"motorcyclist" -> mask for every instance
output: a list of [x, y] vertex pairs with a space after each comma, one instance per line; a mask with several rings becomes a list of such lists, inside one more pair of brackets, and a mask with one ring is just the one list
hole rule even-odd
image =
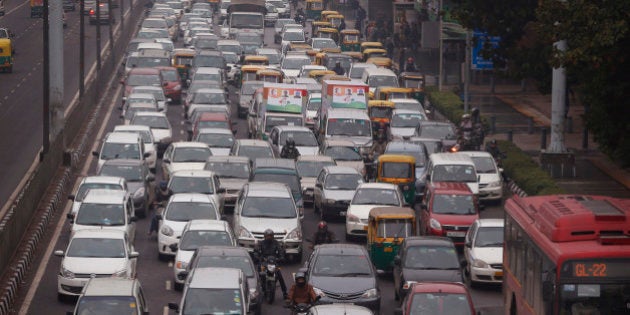
[[[280, 243], [274, 238], [274, 232], [270, 229], [266, 229], [264, 232], [264, 240], [258, 243], [255, 249], [254, 255], [258, 263], [258, 270], [261, 270], [261, 266], [262, 262], [266, 257], [273, 256], [277, 258], [277, 261], [281, 261], [284, 260], [284, 249]], [[283, 295], [283, 297], [286, 301], [287, 297], [287, 290], [285, 282], [279, 268], [276, 268], [276, 279], [278, 279]]]
[[293, 159], [295, 160], [301, 155], [296, 147], [295, 142], [293, 138], [289, 137], [286, 141], [285, 145], [282, 149], [280, 154], [281, 158]]
[[318, 228], [317, 230], [313, 235], [312, 239], [310, 240], [312, 244], [311, 245], [310, 247], [312, 248], [317, 245], [336, 242], [335, 241], [335, 236], [333, 232], [328, 229], [328, 224], [324, 221], [320, 221], [318, 224]]
[[341, 62], [339, 61], [338, 60], [335, 64], [335, 66], [332, 70], [338, 75], [344, 75], [345, 73], [345, 69], [341, 66]]
[[459, 125], [458, 132], [458, 136], [460, 144], [462, 150], [466, 150], [470, 149], [471, 140], [472, 140], [473, 125], [471, 119], [471, 114], [463, 114]]
[[318, 299], [318, 297], [314, 290], [312, 286], [306, 282], [306, 277], [304, 272], [297, 272], [295, 275], [295, 284], [291, 288], [288, 296], [285, 300], [287, 305], [308, 304], [315, 303]]
[[167, 181], [161, 181], [155, 189], [155, 194], [154, 201], [152, 205], [155, 211], [151, 219], [150, 226], [149, 230], [147, 234], [150, 235], [154, 232], [158, 233], [159, 224], [159, 220], [157, 214], [157, 210], [160, 206], [164, 206], [169, 199], [172, 194], [172, 192], [168, 187]]
[[380, 128], [382, 129], [379, 129], [377, 134], [376, 141], [374, 141], [372, 146], [370, 150], [370, 159], [375, 159], [379, 156], [383, 154], [386, 148], [387, 143], [384, 128]]
[[415, 64], [414, 58], [410, 57], [406, 60], [408, 61], [405, 63], [404, 71], [407, 72], [416, 72], [417, 70]]
[[476, 107], [471, 110], [472, 133], [472, 142], [476, 150], [479, 150], [484, 141], [485, 135], [483, 125], [481, 121], [480, 112], [479, 108]]

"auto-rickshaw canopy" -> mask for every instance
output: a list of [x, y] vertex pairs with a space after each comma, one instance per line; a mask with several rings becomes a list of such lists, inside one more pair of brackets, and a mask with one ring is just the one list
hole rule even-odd
[[380, 48], [370, 48], [363, 50], [363, 60], [368, 60], [369, 58], [378, 57], [387, 57], [387, 50]]
[[362, 52], [367, 49], [372, 49], [376, 48], [379, 49], [383, 49], [384, 47], [382, 43], [378, 42], [362, 42], [361, 45], [361, 52]]
[[384, 68], [391, 69], [393, 64], [393, 62], [390, 58], [384, 57], [372, 57], [368, 59], [367, 58], [366, 63], [370, 63], [374, 64], [378, 67], [382, 67]]
[[265, 66], [269, 65], [269, 59], [267, 56], [259, 55], [246, 55], [243, 59], [243, 65], [261, 65]]
[[[383, 182], [396, 183], [396, 184], [408, 182], [415, 182], [415, 168], [416, 162], [414, 157], [409, 155], [395, 154], [383, 154], [378, 157], [377, 181]], [[398, 164], [400, 165], [393, 165]]]
[[321, 78], [325, 76], [326, 75], [332, 74], [336, 74], [334, 71], [330, 70], [314, 70], [309, 72], [309, 77], [312, 78], [321, 83]]
[[413, 89], [409, 88], [389, 87], [378, 87], [375, 91], [375, 100], [383, 100], [383, 101], [392, 99], [397, 98], [412, 98]]
[[330, 14], [332, 15], [327, 15], [327, 21], [329, 21], [334, 27], [338, 28], [343, 20], [345, 19], [343, 15], [339, 14]]
[[256, 72], [256, 80], [267, 82], [278, 83], [282, 83], [283, 81], [283, 74], [280, 70], [274, 69], [261, 69]]
[[317, 34], [316, 34], [318, 38], [330, 38], [334, 40], [337, 44], [339, 41], [339, 33], [338, 29], [334, 28], [320, 28], [317, 30]]

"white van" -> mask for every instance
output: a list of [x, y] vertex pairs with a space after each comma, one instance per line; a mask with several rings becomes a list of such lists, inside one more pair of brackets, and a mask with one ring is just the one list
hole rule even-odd
[[362, 155], [367, 154], [372, 145], [372, 128], [370, 118], [364, 110], [339, 108], [331, 108], [321, 117], [323, 124], [319, 133], [324, 139], [320, 139], [320, 143], [325, 139], [336, 138], [346, 139], [354, 142]]
[[384, 68], [366, 68], [363, 72], [361, 79], [361, 81], [368, 85], [370, 93], [374, 93], [377, 87], [399, 87], [398, 78], [396, 74], [392, 70]]
[[424, 173], [420, 176], [421, 182], [422, 190], [433, 182], [462, 182], [467, 184], [470, 189], [475, 195], [479, 195], [479, 178], [477, 174], [475, 165], [470, 156], [462, 153], [435, 153], [430, 155], [429, 160]]

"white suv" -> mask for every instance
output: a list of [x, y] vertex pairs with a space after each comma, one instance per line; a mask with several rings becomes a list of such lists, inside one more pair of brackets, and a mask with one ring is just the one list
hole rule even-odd
[[151, 155], [144, 150], [144, 144], [141, 137], [138, 133], [122, 132], [113, 132], [106, 135], [102, 145], [100, 151], [94, 151], [92, 152], [94, 156], [98, 157], [97, 171], [99, 170], [106, 160], [115, 159], [125, 159], [144, 160]]

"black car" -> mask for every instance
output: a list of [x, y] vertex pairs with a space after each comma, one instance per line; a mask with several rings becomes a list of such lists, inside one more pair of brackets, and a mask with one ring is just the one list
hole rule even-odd
[[316, 246], [302, 271], [306, 273], [308, 282], [314, 287], [316, 293], [322, 297], [320, 301], [322, 304], [337, 303], [350, 303], [366, 307], [379, 314], [380, 309], [381, 296], [377, 281], [377, 273], [370, 260], [368, 252], [364, 246], [353, 244], [325, 244]]
[[149, 200], [150, 192], [153, 186], [152, 184], [155, 179], [154, 175], [150, 173], [148, 166], [141, 160], [119, 159], [112, 159], [105, 162], [99, 171], [97, 175], [108, 176], [116, 176], [125, 178], [127, 184], [128, 190], [131, 194], [134, 203], [135, 215], [139, 217], [146, 217], [150, 208]]
[[402, 300], [413, 283], [418, 282], [428, 282], [435, 281], [464, 283], [462, 270], [454, 243], [448, 238], [444, 237], [422, 236], [406, 238], [400, 248], [399, 254], [394, 259], [394, 267], [393, 271], [395, 300]]
[[193, 255], [185, 271], [177, 275], [183, 279], [195, 268], [213, 267], [234, 268], [241, 269], [247, 279], [250, 292], [250, 311], [257, 315], [261, 314], [262, 297], [263, 297], [256, 268], [248, 251], [242, 247], [220, 246], [202, 246], [197, 249]]

